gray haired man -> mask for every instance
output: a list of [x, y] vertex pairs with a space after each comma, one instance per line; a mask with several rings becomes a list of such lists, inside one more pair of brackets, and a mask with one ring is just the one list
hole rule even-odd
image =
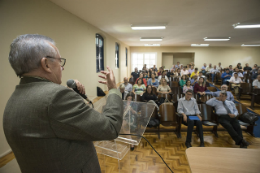
[[242, 131], [239, 123], [236, 117], [238, 114], [238, 112], [234, 103], [231, 101], [225, 100], [227, 99], [227, 95], [226, 91], [221, 91], [219, 97], [217, 98], [213, 98], [207, 101], [206, 104], [211, 106], [215, 108], [217, 114], [219, 115], [218, 120], [221, 125], [226, 129], [232, 138], [236, 143], [238, 146], [239, 144], [241, 148], [247, 148], [248, 143], [243, 139]]
[[[202, 126], [202, 118], [200, 115], [201, 112], [199, 110], [196, 99], [192, 98], [193, 91], [192, 90], [188, 90], [185, 94], [185, 97], [181, 98], [178, 102], [178, 106], [177, 110], [179, 114], [182, 114], [183, 118], [183, 123], [188, 126], [187, 131], [187, 135], [185, 144], [187, 148], [192, 147], [190, 142], [191, 142], [192, 133], [194, 125], [197, 126], [199, 132], [200, 142], [200, 147], [204, 147], [203, 129]], [[197, 120], [192, 120], [191, 118], [192, 116], [196, 116], [198, 117]]]
[[[107, 85], [109, 92], [106, 105], [102, 114], [89, 107], [77, 93], [72, 90], [60, 85], [65, 63], [65, 59], [61, 57], [57, 47], [52, 39], [44, 36], [27, 34], [19, 36], [13, 41], [9, 55], [9, 61], [17, 76], [21, 77], [20, 84], [17, 85], [14, 92], [6, 105], [3, 118], [3, 127], [6, 138], [16, 158], [22, 172], [29, 173], [68, 173], [72, 172], [93, 173], [99, 173], [101, 172], [95, 148], [92, 141], [103, 140], [109, 140], [117, 138], [122, 125], [123, 105], [120, 93], [116, 88], [115, 78], [112, 70], [108, 66], [108, 72], [101, 72], [106, 76], [98, 75], [106, 81], [98, 81]], [[84, 86], [76, 81], [78, 88], [83, 95], [85, 92]]]
[[[228, 86], [225, 84], [224, 83], [221, 87], [222, 92], [223, 90], [226, 91], [227, 95], [227, 100], [230, 101], [234, 102], [235, 101], [234, 98], [233, 94], [229, 91], [226, 90], [228, 90]], [[221, 91], [217, 91], [215, 92], [204, 92], [208, 95], [211, 95], [215, 97], [219, 97]]]

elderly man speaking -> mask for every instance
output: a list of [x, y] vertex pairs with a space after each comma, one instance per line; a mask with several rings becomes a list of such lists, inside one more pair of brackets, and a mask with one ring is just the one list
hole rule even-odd
[[[113, 72], [108, 66], [108, 72], [102, 72], [105, 76], [99, 75], [106, 81], [98, 81], [107, 85], [109, 92], [106, 104], [102, 114], [89, 107], [77, 93], [72, 90], [60, 85], [62, 74], [66, 60], [60, 56], [59, 52], [53, 40], [45, 36], [28, 34], [19, 36], [13, 41], [9, 55], [9, 61], [17, 76], [21, 78], [20, 83], [16, 87], [6, 106], [3, 121], [4, 132], [7, 140], [14, 153], [22, 173], [79, 173], [96, 173], [101, 172], [95, 148], [92, 141], [101, 140], [109, 140], [117, 138], [122, 125], [123, 103], [120, 96], [120, 92], [116, 88], [116, 84]], [[85, 93], [83, 86], [77, 81], [78, 90], [83, 94]]]

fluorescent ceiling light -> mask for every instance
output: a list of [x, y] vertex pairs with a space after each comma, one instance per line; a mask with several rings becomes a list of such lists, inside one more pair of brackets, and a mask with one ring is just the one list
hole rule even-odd
[[236, 23], [238, 24], [234, 24], [233, 27], [236, 29], [240, 29], [253, 28], [260, 28], [260, 24], [244, 24]]
[[191, 44], [192, 47], [205, 47], [209, 46], [209, 44]]
[[144, 44], [144, 46], [160, 46], [160, 44]]
[[229, 41], [231, 37], [223, 38], [214, 38], [206, 37], [205, 36], [204, 41]]
[[132, 30], [155, 30], [166, 29], [166, 26], [131, 26]]
[[140, 41], [162, 41], [162, 37], [153, 37], [149, 38], [145, 37], [140, 38]]
[[254, 44], [256, 45], [251, 44], [253, 45], [247, 45], [243, 44], [240, 46], [247, 47], [255, 47], [260, 46], [260, 44]]

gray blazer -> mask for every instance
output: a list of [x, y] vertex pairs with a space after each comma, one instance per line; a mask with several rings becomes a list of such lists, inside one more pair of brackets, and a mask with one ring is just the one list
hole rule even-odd
[[20, 84], [16, 86], [15, 90], [8, 102], [5, 109], [3, 119], [3, 127], [6, 138], [15, 155], [20, 168], [23, 173], [97, 173], [101, 172], [95, 148], [92, 141], [105, 140], [109, 140], [117, 138], [122, 124], [123, 108], [123, 104], [122, 100], [116, 93], [117, 89], [110, 90], [106, 105], [102, 114], [101, 114], [89, 107], [77, 93], [63, 86], [44, 80], [36, 78], [27, 77], [21, 79]]

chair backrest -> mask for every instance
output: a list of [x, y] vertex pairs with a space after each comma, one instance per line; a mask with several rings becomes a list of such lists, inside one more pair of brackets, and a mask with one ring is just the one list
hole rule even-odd
[[158, 95], [157, 90], [157, 88], [156, 87], [152, 87], [152, 92], [153, 94]]
[[204, 104], [198, 104], [199, 109], [201, 112], [201, 116], [203, 121], [214, 121], [213, 118], [213, 108], [211, 106]]
[[[214, 97], [211, 95], [203, 95], [202, 97], [201, 95], [201, 99], [200, 102], [205, 103], [210, 99]], [[197, 100], [198, 102], [198, 99]]]
[[247, 110], [246, 106], [240, 103], [236, 103], [236, 108], [238, 111], [238, 116], [237, 117], [241, 116], [243, 113], [247, 112]]
[[173, 94], [178, 94], [182, 93], [181, 90], [181, 88], [179, 87], [171, 87], [172, 93]]
[[217, 91], [218, 90], [214, 87], [207, 87], [207, 89], [213, 92]]
[[176, 115], [175, 108], [172, 103], [164, 103], [160, 105], [159, 110], [161, 116], [160, 119], [160, 123], [165, 126], [172, 126], [177, 124], [177, 119]]
[[168, 100], [169, 101], [173, 100], [172, 99], [171, 95], [169, 94], [160, 94], [162, 93], [158, 94], [158, 100], [160, 100], [160, 98], [164, 98]]
[[170, 87], [178, 87], [179, 85], [180, 84], [176, 81], [171, 81], [170, 83]]
[[133, 101], [137, 101], [140, 102], [141, 100], [141, 96], [137, 94], [135, 94], [134, 93], [133, 98], [134, 96]]
[[251, 83], [241, 83], [240, 86], [242, 89], [242, 94], [251, 94], [252, 93], [252, 89], [251, 85], [252, 87]]

